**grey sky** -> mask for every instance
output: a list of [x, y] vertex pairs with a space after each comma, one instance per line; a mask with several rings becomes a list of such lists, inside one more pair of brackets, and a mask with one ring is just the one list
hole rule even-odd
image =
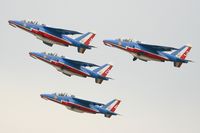
[[[0, 118], [0, 132], [5, 133], [15, 132], [16, 133], [25, 133], [46, 132], [50, 133], [61, 132], [72, 132], [76, 133], [83, 132], [95, 133], [106, 132], [119, 133], [124, 132], [147, 133], [186, 133], [190, 132], [195, 133], [200, 133], [200, 115], [200, 93], [199, 76], [200, 72], [199, 43], [200, 27], [199, 8], [200, 2], [197, 0], [153, 0], [149, 1], [141, 0], [125, 0], [121, 1], [101, 0], [97, 1], [91, 0], [77, 1], [79, 0], [67, 0], [47, 1], [36, 0], [32, 1], [24, 0], [1, 0], [0, 8], [1, 50], [0, 54], [1, 60], [0, 79], [1, 83]], [[159, 44], [176, 47], [180, 47], [184, 44], [192, 43], [193, 48], [188, 57], [196, 62], [194, 63], [184, 64], [180, 69], [174, 68], [172, 63], [147, 62], [137, 61], [132, 63], [132, 56], [117, 49], [107, 47], [103, 45], [102, 40], [110, 38], [118, 38], [120, 37], [126, 37], [154, 44]], [[91, 44], [99, 47], [90, 51], [88, 50], [84, 55], [78, 54], [76, 49], [72, 47], [67, 48], [59, 46], [48, 47], [31, 35], [23, 31], [9, 26], [7, 21], [11, 19], [22, 20], [20, 19], [35, 20], [51, 26], [75, 30], [82, 32], [94, 31], [98, 34]], [[55, 52], [61, 55], [71, 58], [95, 63], [100, 65], [109, 62], [113, 63], [114, 67], [109, 76], [115, 79], [99, 85], [94, 83], [94, 79], [88, 78], [82, 78], [73, 76], [70, 78], [58, 72], [52, 67], [40, 61], [32, 59], [27, 53], [31, 51], [45, 52]], [[107, 119], [101, 115], [81, 114], [70, 111], [63, 106], [44, 100], [38, 96], [42, 93], [50, 93], [53, 92], [65, 92], [74, 94], [78, 97], [99, 102], [105, 103], [114, 98], [120, 98], [122, 101], [117, 111], [123, 116], [118, 116]]]

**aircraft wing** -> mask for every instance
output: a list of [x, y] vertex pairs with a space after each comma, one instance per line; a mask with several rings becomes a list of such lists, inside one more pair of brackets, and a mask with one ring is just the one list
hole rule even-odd
[[82, 103], [89, 106], [91, 104], [102, 106], [104, 106], [104, 104], [91, 101], [81, 99], [74, 97], [73, 99], [77, 101], [78, 102]]
[[141, 43], [137, 43], [143, 47], [147, 48], [148, 49], [153, 49], [157, 51], [168, 51], [177, 50], [177, 48], [164, 46], [154, 45], [147, 44]]
[[82, 33], [75, 31], [62, 29], [58, 28], [54, 28], [46, 26], [44, 26], [44, 30], [45, 29], [51, 32], [56, 32], [62, 34], [69, 35], [82, 34]]
[[92, 67], [98, 67], [98, 65], [91, 63], [84, 62], [72, 60], [64, 58], [63, 59], [64, 61], [69, 62], [76, 65], [80, 66], [84, 66], [87, 67], [85, 66]]

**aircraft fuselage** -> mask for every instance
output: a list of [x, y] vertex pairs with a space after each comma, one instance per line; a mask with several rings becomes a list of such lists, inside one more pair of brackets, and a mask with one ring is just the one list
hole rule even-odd
[[73, 44], [69, 41], [63, 38], [61, 34], [57, 34], [52, 32], [53, 33], [48, 32], [44, 29], [42, 25], [38, 25], [29, 23], [25, 23], [24, 21], [24, 23], [19, 21], [18, 23], [16, 22], [10, 21], [9, 24], [14, 27], [17, 27], [28, 32], [32, 34], [38, 38], [38, 39], [43, 41], [45, 44], [45, 42], [51, 44], [56, 44], [64, 46], [68, 46]]
[[144, 61], [149, 61], [153, 60], [154, 61], [158, 61], [162, 62], [170, 60], [162, 53], [160, 51], [159, 53], [157, 52], [146, 49], [147, 50], [143, 49], [142, 50], [139, 46], [138, 47], [136, 43], [135, 46], [131, 46], [133, 45], [130, 43], [117, 42], [113, 43], [115, 42], [110, 42], [104, 41], [104, 43], [105, 45], [118, 48], [129, 53], [136, 58], [137, 58]]

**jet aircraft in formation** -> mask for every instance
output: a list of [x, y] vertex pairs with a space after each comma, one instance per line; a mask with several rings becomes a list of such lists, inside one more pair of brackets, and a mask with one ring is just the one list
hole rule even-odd
[[[110, 39], [108, 40], [104, 40], [103, 43], [108, 46], [114, 47], [125, 51], [133, 55], [133, 61], [139, 59], [143, 61], [149, 61], [153, 60], [154, 61], [158, 61], [162, 62], [169, 61], [174, 62], [174, 66], [177, 67], [181, 67], [182, 63], [186, 63], [191, 62], [191, 60], [187, 60], [186, 57], [187, 55], [190, 51], [192, 47], [191, 46], [185, 45], [182, 47], [178, 49], [177, 48], [164, 46], [154, 45], [146, 44], [139, 41], [133, 41], [129, 39], [123, 39], [125, 40], [119, 39], [112, 40]], [[173, 51], [172, 53], [168, 53], [169, 51]]]
[[[173, 62], [175, 67], [181, 67], [182, 63], [187, 63], [192, 61], [186, 59], [186, 58], [192, 47], [188, 45], [185, 45], [179, 49], [177, 48], [165, 46], [154, 45], [143, 43], [139, 41], [135, 41], [128, 39], [116, 39], [114, 40], [110, 39], [108, 40], [104, 40], [103, 42], [105, 45], [115, 47], [125, 51], [133, 55], [133, 61], [139, 59], [143, 61], [158, 61], [162, 62], [169, 61]], [[64, 46], [72, 46], [77, 47], [79, 53], [84, 53], [86, 49], [90, 49], [94, 47], [94, 46], [89, 45], [91, 41], [95, 36], [95, 33], [89, 32], [83, 34], [77, 31], [68, 30], [64, 29], [50, 27], [43, 24], [38, 24], [37, 22], [29, 21], [22, 21], [8, 20], [9, 24], [14, 27], [17, 27], [26, 31], [34, 35], [39, 39], [43, 41], [43, 43], [49, 46], [56, 44]], [[29, 52], [30, 56], [34, 58], [45, 62], [55, 67], [59, 71], [68, 76], [75, 75], [81, 77], [89, 77], [94, 78], [96, 83], [101, 84], [104, 80], [108, 80], [112, 78], [106, 77], [113, 66], [111, 64], [107, 64], [100, 66], [95, 64], [69, 59], [62, 56], [60, 57], [55, 54], [51, 54], [35, 52]], [[41, 94], [40, 96], [45, 99], [56, 102], [65, 106], [69, 109], [76, 112], [83, 113], [83, 112], [95, 114], [97, 113], [104, 114], [105, 117], [109, 118], [113, 115], [119, 115], [115, 111], [120, 103], [122, 101], [115, 99], [105, 104], [95, 102], [81, 99], [74, 96], [63, 94], [55, 94]], [[77, 34], [81, 34], [79, 37], [73, 38], [68, 35], [75, 35]], [[86, 67], [97, 67], [92, 70]]]
[[[73, 46], [78, 48], [78, 52], [80, 53], [84, 53], [86, 49], [90, 49], [94, 47], [89, 45], [91, 41], [95, 36], [95, 34], [91, 32], [88, 32], [84, 34], [80, 33], [80, 32], [69, 30], [57, 28], [47, 26], [43, 24], [38, 24], [37, 22], [29, 21], [25, 21], [8, 20], [9, 24], [14, 27], [17, 27], [26, 31], [34, 35], [39, 39], [43, 41], [43, 43], [49, 46], [51, 46], [54, 44], [56, 44], [64, 46]], [[69, 35], [74, 35], [77, 34], [81, 34], [80, 36], [74, 39], [68, 36]]]
[[105, 117], [109, 118], [113, 115], [118, 115], [115, 111], [120, 103], [121, 101], [117, 99], [115, 99], [111, 101], [106, 104], [99, 103], [91, 101], [81, 99], [76, 97], [72, 95], [72, 96], [65, 94], [59, 94], [53, 93], [55, 94], [40, 94], [41, 98], [55, 102], [65, 106], [68, 109], [72, 111], [74, 111], [80, 113], [87, 113], [98, 114], [96, 113], [104, 114]]
[[[108, 80], [112, 78], [106, 77], [109, 72], [112, 68], [113, 67], [111, 64], [107, 64], [100, 66], [99, 66], [95, 64], [84, 62], [68, 59], [63, 56], [60, 57], [54, 54], [41, 53], [35, 52], [29, 52], [30, 56], [36, 59], [38, 59], [47, 63], [53, 66], [59, 71], [68, 76], [74, 75], [82, 77], [90, 77], [95, 78], [95, 82], [99, 84], [101, 84], [103, 80]], [[92, 70], [91, 70], [85, 67], [97, 67], [96, 69]]]

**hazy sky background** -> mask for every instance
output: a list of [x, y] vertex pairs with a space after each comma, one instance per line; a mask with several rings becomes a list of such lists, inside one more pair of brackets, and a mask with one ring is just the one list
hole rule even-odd
[[[140, 133], [200, 133], [200, 87], [199, 83], [200, 79], [200, 58], [199, 54], [200, 46], [200, 19], [199, 15], [200, 9], [200, 0], [100, 0], [96, 1], [92, 0], [55, 0], [57, 1], [43, 0], [1, 0], [0, 9], [1, 14], [0, 19], [1, 52], [0, 53], [1, 60], [0, 79], [1, 98], [0, 103], [0, 133], [33, 133], [46, 132], [50, 133], [61, 132], [71, 132], [78, 133], [82, 132], [97, 133], [119, 133], [123, 132]], [[193, 47], [187, 59], [192, 59], [196, 63], [183, 64], [180, 69], [173, 67], [172, 63], [132, 61], [132, 56], [122, 51], [103, 45], [102, 40], [107, 39], [119, 38], [121, 37], [133, 38], [148, 43], [177, 47], [190, 43]], [[16, 29], [10, 26], [7, 21], [11, 19], [18, 20], [36, 20], [41, 23], [44, 23], [50, 26], [80, 31], [81, 32], [94, 31], [97, 33], [96, 38], [91, 43], [99, 48], [91, 50], [87, 50], [84, 55], [77, 53], [77, 49], [73, 47], [63, 47], [56, 45], [52, 47], [48, 47], [31, 35], [19, 29]], [[100, 85], [95, 83], [93, 78], [82, 78], [74, 76], [70, 78], [60, 73], [54, 68], [38, 60], [35, 60], [28, 55], [29, 51], [42, 52], [55, 52], [70, 58], [95, 63], [101, 65], [108, 62], [112, 62], [114, 67], [109, 76], [114, 78], [114, 80], [107, 81]], [[110, 119], [103, 117], [103, 115], [81, 114], [67, 110], [65, 107], [52, 102], [41, 99], [39, 95], [42, 93], [51, 93], [53, 92], [67, 92], [81, 98], [99, 102], [106, 103], [115, 98], [120, 98], [122, 102], [116, 111], [123, 116], [115, 116]]]

